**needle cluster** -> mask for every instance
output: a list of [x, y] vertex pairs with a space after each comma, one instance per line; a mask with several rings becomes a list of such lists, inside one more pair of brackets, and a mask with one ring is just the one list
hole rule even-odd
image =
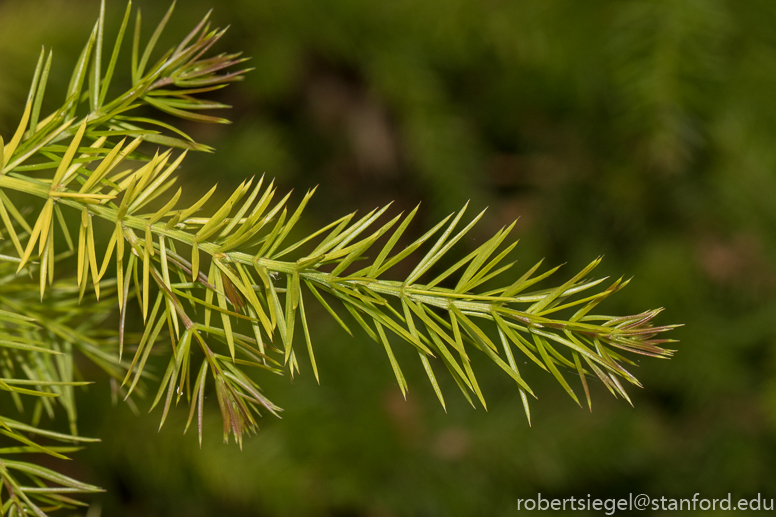
[[[225, 441], [257, 430], [262, 411], [277, 415], [281, 410], [262, 393], [255, 372], [299, 372], [300, 355], [306, 355], [317, 379], [318, 373], [307, 307], [318, 303], [351, 335], [354, 323], [383, 348], [403, 394], [408, 384], [392, 348], [402, 343], [414, 349], [442, 406], [446, 402], [435, 372], [445, 368], [471, 405], [486, 403], [471, 364], [471, 355], [482, 353], [515, 381], [530, 423], [529, 397], [536, 397], [517, 366], [523, 359], [548, 372], [577, 403], [581, 403], [566, 375], [578, 376], [588, 407], [592, 407], [588, 379], [597, 378], [615, 395], [629, 400], [622, 383], [640, 385], [627, 368], [632, 354], [669, 358], [662, 334], [675, 326], [652, 326], [659, 309], [630, 316], [596, 315], [596, 306], [629, 282], [590, 278], [600, 258], [554, 288], [537, 288], [560, 268], [541, 270], [541, 261], [518, 276], [509, 257], [517, 242], [508, 241], [514, 223], [456, 262], [452, 250], [483, 215], [467, 219], [465, 206], [413, 240], [408, 229], [419, 208], [387, 219], [388, 205], [359, 217], [351, 213], [300, 237], [298, 223], [313, 192], [308, 192], [295, 208], [265, 177], [247, 179], [209, 216], [204, 208], [215, 195], [216, 186], [193, 204], [182, 203], [176, 175], [189, 150], [210, 151], [171, 124], [136, 112], [149, 107], [179, 118], [206, 123], [227, 122], [200, 111], [228, 107], [199, 97], [242, 78], [245, 70], [232, 71], [243, 59], [237, 54], [208, 55], [225, 31], [210, 28], [207, 16], [177, 45], [151, 64], [154, 48], [172, 12], [171, 7], [141, 52], [141, 16], [137, 13], [131, 45], [131, 83], [124, 93], [111, 97], [112, 81], [132, 12], [129, 4], [106, 65], [103, 69], [104, 3], [98, 20], [74, 70], [63, 105], [49, 116], [40, 116], [53, 55], [42, 51], [18, 129], [6, 143], [0, 136], [0, 217], [6, 236], [0, 257], [0, 355], [2, 360], [0, 385], [21, 409], [23, 395], [36, 398], [30, 426], [2, 416], [0, 433], [18, 443], [0, 450], [3, 513], [44, 515], [44, 509], [81, 504], [68, 493], [99, 490], [33, 464], [4, 459], [9, 453], [36, 451], [60, 457], [75, 446], [44, 446], [26, 436], [79, 443], [73, 387], [84, 384], [73, 365], [73, 353], [78, 350], [114, 378], [115, 393], [130, 401], [152, 378], [146, 366], [152, 353], [169, 358], [151, 407], [162, 405], [162, 424], [172, 406], [184, 398], [190, 405], [188, 425], [196, 419], [201, 442], [205, 392], [214, 391], [223, 417]], [[38, 428], [41, 414], [52, 413], [61, 406], [68, 415], [71, 435], [55, 433]], [[111, 333], [94, 329], [118, 310], [119, 328]], [[75, 278], [57, 279], [56, 265], [75, 262]], [[144, 327], [125, 329], [128, 311], [141, 313]], [[413, 269], [404, 279], [390, 276], [396, 265], [406, 262]], [[33, 197], [41, 208], [30, 213]], [[149, 143], [159, 148], [146, 155]]]

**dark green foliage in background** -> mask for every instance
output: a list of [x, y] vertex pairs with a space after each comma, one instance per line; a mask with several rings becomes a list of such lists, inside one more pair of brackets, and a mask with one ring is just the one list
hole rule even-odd
[[[772, 33], [776, 10], [769, 2], [380, 2], [220, 2], [214, 15], [218, 25], [232, 24], [227, 46], [245, 50], [256, 70], [220, 100], [234, 105], [232, 127], [186, 127], [194, 137], [218, 149], [215, 154], [190, 160], [185, 177], [192, 201], [216, 180], [235, 188], [244, 177], [264, 172], [299, 192], [321, 184], [308, 209], [308, 230], [356, 208], [365, 212], [394, 198], [403, 210], [423, 199], [424, 229], [471, 197], [475, 206], [491, 205], [475, 240], [461, 244], [461, 257], [517, 216], [518, 256], [525, 267], [542, 257], [577, 271], [602, 252], [605, 274], [634, 273], [635, 281], [604, 306], [611, 313], [633, 313], [652, 306], [667, 306], [672, 320], [684, 322], [681, 351], [670, 363], [645, 361], [636, 373], [648, 389], [631, 394], [636, 410], [607, 397], [599, 383], [592, 384], [595, 412], [580, 411], [545, 375], [525, 375], [540, 397], [528, 429], [515, 385], [487, 364], [475, 365], [494, 374], [480, 376], [490, 412], [472, 411], [463, 400], [451, 400], [444, 415], [418, 366], [405, 372], [412, 390], [404, 403], [382, 352], [361, 336], [351, 340], [321, 313], [312, 314], [320, 328], [316, 351], [322, 382], [319, 388], [309, 370], [292, 381], [280, 377], [262, 385], [286, 411], [282, 421], [265, 421], [258, 436], [246, 441], [243, 453], [218, 445], [218, 412], [211, 412], [201, 452], [193, 435], [180, 440], [182, 412], [157, 436], [155, 417], [135, 418], [122, 404], [112, 409], [106, 389], [93, 388], [81, 395], [79, 433], [104, 439], [79, 455], [77, 477], [109, 489], [102, 499], [105, 515], [513, 515], [515, 498], [536, 495], [609, 497], [635, 492], [685, 497], [699, 491], [706, 497], [769, 495], [776, 493], [774, 435], [776, 428], [776, 358], [773, 328], [776, 289], [775, 126], [776, 42]], [[0, 134], [13, 132], [38, 44], [54, 45], [63, 71], [71, 66], [97, 12], [93, 2], [26, 2], [7, 0], [0, 5]], [[190, 0], [176, 14], [176, 27], [191, 27], [212, 4]], [[148, 20], [158, 19], [166, 7], [140, 3]], [[360, 365], [343, 371], [339, 362]], [[440, 380], [446, 393], [457, 388]]]

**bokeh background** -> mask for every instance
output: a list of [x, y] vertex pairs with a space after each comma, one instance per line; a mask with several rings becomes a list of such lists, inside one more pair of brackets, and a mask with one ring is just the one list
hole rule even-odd
[[[455, 249], [461, 255], [516, 218], [518, 272], [545, 256], [549, 265], [564, 263], [564, 280], [601, 253], [606, 256], [599, 274], [635, 276], [633, 283], [603, 306], [612, 314], [667, 307], [659, 322], [686, 324], [675, 332], [679, 351], [671, 361], [643, 360], [636, 372], [646, 388], [631, 391], [634, 409], [593, 383], [593, 413], [576, 406], [548, 374], [526, 372], [540, 399], [533, 403], [533, 427], [528, 427], [514, 383], [485, 360], [475, 365], [490, 408], [473, 411], [451, 382], [443, 382], [449, 412], [443, 412], [413, 354], [400, 354], [411, 388], [404, 402], [383, 352], [363, 335], [347, 336], [321, 311], [310, 311], [322, 383], [319, 387], [305, 362], [298, 378], [266, 378], [265, 392], [285, 410], [282, 420], [265, 419], [261, 431], [240, 449], [220, 442], [220, 416], [211, 397], [202, 450], [193, 434], [180, 436], [188, 410], [179, 407], [158, 433], [159, 411], [147, 416], [148, 401], [140, 401], [140, 417], [121, 404], [113, 406], [105, 378], [80, 396], [81, 432], [104, 440], [78, 455], [68, 471], [109, 490], [93, 499], [105, 516], [313, 516], [352, 517], [515, 515], [517, 497], [627, 497], [629, 492], [670, 497], [776, 496], [776, 31], [776, 3], [770, 1], [446, 0], [364, 2], [352, 0], [186, 0], [180, 2], [162, 46], [173, 45], [213, 6], [215, 24], [232, 26], [220, 49], [246, 51], [255, 70], [219, 97], [234, 107], [231, 126], [184, 125], [196, 138], [217, 148], [216, 154], [190, 156], [182, 180], [192, 197], [219, 181], [225, 193], [247, 176], [265, 173], [300, 198], [305, 189], [320, 185], [304, 223], [311, 229], [353, 210], [365, 211], [395, 199], [396, 212], [422, 202], [419, 231], [470, 200], [475, 208], [490, 207], [471, 239]], [[0, 133], [7, 136], [16, 125], [40, 45], [55, 46], [55, 62], [49, 93], [64, 92], [69, 72], [98, 12], [98, 0], [0, 0]], [[147, 36], [168, 5], [157, 1], [139, 0]], [[110, 29], [118, 27], [124, 3], [108, 1]]]

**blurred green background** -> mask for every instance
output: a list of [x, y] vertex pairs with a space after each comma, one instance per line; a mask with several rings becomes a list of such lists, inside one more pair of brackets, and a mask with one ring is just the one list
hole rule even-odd
[[[490, 410], [473, 410], [444, 378], [449, 413], [444, 413], [413, 354], [399, 354], [411, 387], [407, 402], [403, 400], [383, 351], [363, 335], [347, 336], [321, 311], [310, 310], [322, 382], [319, 387], [306, 363], [299, 378], [266, 378], [265, 392], [285, 410], [282, 420], [265, 419], [262, 431], [240, 449], [220, 442], [220, 416], [212, 397], [201, 451], [194, 433], [180, 438], [188, 410], [179, 407], [158, 434], [159, 412], [135, 417], [124, 404], [113, 407], [105, 378], [80, 397], [81, 433], [104, 439], [76, 457], [68, 472], [109, 490], [95, 498], [105, 516], [314, 516], [351, 517], [515, 515], [517, 497], [627, 497], [629, 492], [670, 497], [776, 496], [776, 30], [776, 3], [770, 1], [444, 0], [372, 2], [348, 0], [185, 0], [180, 2], [163, 42], [172, 46], [212, 6], [216, 25], [232, 25], [220, 50], [244, 50], [254, 68], [245, 81], [218, 93], [219, 99], [233, 105], [231, 126], [184, 126], [197, 139], [218, 148], [216, 154], [190, 156], [182, 181], [192, 196], [219, 181], [225, 194], [245, 177], [265, 173], [300, 199], [304, 190], [320, 184], [305, 221], [309, 230], [353, 210], [365, 211], [395, 199], [395, 213], [423, 201], [418, 232], [471, 199], [474, 209], [490, 208], [471, 239], [455, 249], [460, 256], [516, 218], [518, 273], [545, 256], [549, 265], [564, 263], [564, 280], [601, 253], [606, 256], [598, 274], [636, 276], [630, 286], [603, 306], [610, 313], [631, 313], [662, 306], [659, 323], [683, 323], [677, 355], [670, 361], [644, 360], [635, 372], [646, 388], [630, 391], [635, 409], [593, 382], [593, 413], [578, 408], [550, 376], [529, 368], [527, 377], [540, 399], [532, 404], [534, 427], [528, 427], [514, 383], [485, 360], [475, 365]], [[0, 133], [7, 135], [15, 128], [40, 45], [55, 46], [55, 65], [48, 92], [63, 94], [71, 68], [98, 12], [98, 0], [0, 0]], [[148, 36], [167, 4], [143, 0], [144, 32]], [[108, 1], [110, 28], [116, 30], [124, 2]]]

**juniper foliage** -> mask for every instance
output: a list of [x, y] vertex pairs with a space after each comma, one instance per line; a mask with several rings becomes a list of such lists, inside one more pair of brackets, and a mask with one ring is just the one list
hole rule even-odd
[[[567, 371], [578, 377], [588, 406], [592, 410], [587, 378], [598, 378], [613, 395], [629, 399], [622, 382], [641, 386], [625, 366], [634, 362], [625, 353], [665, 358], [671, 355], [661, 334], [676, 326], [651, 324], [660, 309], [622, 317], [595, 314], [596, 306], [629, 282], [590, 278], [600, 258], [555, 287], [536, 289], [560, 267], [543, 270], [541, 261], [518, 276], [509, 257], [517, 243], [508, 241], [514, 223], [444, 270], [441, 266], [484, 213], [466, 219], [467, 205], [412, 241], [407, 229], [420, 208], [388, 218], [389, 205], [359, 216], [352, 212], [301, 238], [294, 231], [314, 190], [308, 191], [295, 208], [266, 177], [246, 179], [209, 217], [203, 214], [217, 187], [192, 204], [183, 204], [175, 175], [189, 151], [212, 151], [173, 125], [139, 113], [149, 107], [184, 120], [206, 123], [228, 122], [202, 111], [229, 107], [201, 96], [243, 78], [241, 54], [210, 54], [225, 31], [211, 28], [207, 16], [177, 45], [152, 62], [157, 41], [172, 15], [174, 3], [143, 47], [140, 42], [141, 16], [137, 11], [131, 38], [131, 84], [118, 96], [112, 81], [133, 14], [129, 3], [113, 46], [104, 45], [105, 4], [73, 71], [63, 105], [47, 116], [41, 114], [53, 53], [42, 50], [18, 128], [7, 142], [0, 137], [0, 214], [5, 232], [0, 258], [1, 389], [9, 393], [19, 411], [32, 399], [32, 422], [26, 424], [2, 415], [0, 432], [15, 443], [0, 449], [2, 514], [42, 516], [53, 509], [83, 505], [71, 495], [100, 490], [33, 463], [6, 459], [12, 454], [36, 452], [62, 458], [93, 439], [79, 437], [74, 387], [87, 384], [73, 363], [76, 351], [100, 367], [113, 381], [115, 393], [134, 406], [133, 394], [144, 395], [153, 379], [145, 366], [152, 352], [169, 358], [151, 406], [162, 405], [162, 425], [172, 406], [185, 398], [190, 407], [187, 428], [196, 420], [201, 444], [205, 392], [215, 391], [223, 419], [223, 438], [241, 444], [245, 433], [255, 432], [262, 411], [275, 415], [282, 411], [263, 394], [256, 379], [259, 372], [299, 374], [301, 356], [306, 354], [316, 379], [318, 373], [306, 307], [318, 303], [350, 334], [354, 323], [383, 348], [403, 394], [408, 385], [392, 348], [400, 343], [413, 347], [443, 408], [446, 402], [434, 371], [445, 368], [470, 404], [486, 406], [469, 357], [482, 352], [516, 382], [529, 423], [532, 391], [517, 366], [522, 357], [549, 373], [579, 405], [580, 400], [567, 379]], [[69, 435], [43, 429], [40, 417], [59, 411], [67, 414]], [[125, 329], [128, 311], [139, 311], [145, 324], [141, 329]], [[413, 265], [404, 279], [390, 279], [390, 271], [404, 261]], [[54, 269], [75, 263], [76, 276], [60, 279]], [[117, 311], [119, 329], [102, 331]], [[111, 236], [101, 243], [101, 229]]]

